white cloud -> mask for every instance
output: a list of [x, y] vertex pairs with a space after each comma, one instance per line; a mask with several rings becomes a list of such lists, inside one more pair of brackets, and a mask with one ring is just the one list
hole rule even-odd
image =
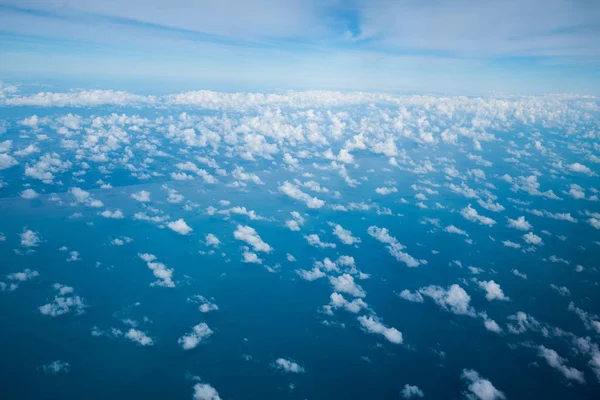
[[422, 398], [424, 397], [424, 393], [418, 386], [414, 385], [405, 384], [402, 391], [401, 392], [401, 396], [405, 399], [417, 398]]
[[218, 393], [216, 389], [210, 385], [206, 383], [196, 383], [194, 386], [193, 400], [222, 400]]
[[566, 366], [566, 360], [559, 355], [556, 351], [547, 348], [543, 346], [539, 346], [539, 356], [543, 358], [547, 361], [548, 365], [556, 369], [566, 378], [577, 382], [581, 384], [585, 383], [584, 375], [582, 371], [577, 370], [576, 368]]
[[262, 264], [263, 260], [259, 258], [257, 254], [249, 251], [244, 251], [243, 253], [243, 257], [242, 262], [245, 263], [249, 263]]
[[72, 311], [78, 315], [83, 313], [86, 306], [83, 298], [73, 295], [73, 288], [54, 283], [53, 288], [58, 291], [58, 295], [55, 296], [52, 302], [43, 305], [39, 307], [39, 311], [44, 315], [55, 317], [66, 314]]
[[395, 257], [398, 261], [403, 262], [409, 267], [416, 267], [420, 265], [420, 262], [409, 254], [402, 251], [405, 247], [395, 238], [391, 236], [386, 228], [380, 228], [376, 226], [369, 226], [368, 231], [369, 235], [373, 237], [379, 241], [388, 245], [387, 248], [390, 254]]
[[125, 217], [124, 216], [121, 210], [118, 209], [114, 211], [107, 210], [103, 211], [100, 215], [106, 218], [117, 219], [122, 219]]
[[215, 247], [215, 248], [219, 247], [221, 243], [220, 241], [214, 234], [210, 233], [205, 236], [205, 242], [207, 246]]
[[20, 193], [20, 196], [25, 199], [34, 199], [38, 197], [39, 197], [39, 193], [32, 189], [26, 189]]
[[376, 193], [377, 193], [381, 195], [387, 195], [398, 192], [397, 188], [393, 187], [379, 187], [375, 189]]
[[422, 303], [424, 302], [424, 298], [422, 296], [418, 291], [413, 293], [406, 289], [400, 292], [399, 295], [402, 298], [409, 301], [418, 303]]
[[147, 336], [145, 332], [132, 328], [131, 327], [125, 335], [126, 338], [132, 341], [137, 343], [142, 346], [153, 346], [154, 344], [153, 339], [148, 336]]
[[238, 240], [244, 241], [254, 249], [254, 251], [269, 253], [273, 250], [271, 246], [264, 242], [255, 230], [251, 226], [246, 226], [238, 225], [236, 230], [234, 233], [234, 237]]
[[279, 191], [296, 200], [304, 202], [309, 208], [316, 209], [323, 207], [325, 205], [325, 201], [321, 200], [316, 197], [312, 197], [306, 193], [302, 191], [288, 181], [286, 181], [279, 187]]
[[403, 338], [402, 333], [395, 328], [391, 327], [387, 327], [380, 322], [376, 317], [372, 316], [359, 316], [358, 320], [364, 329], [371, 333], [375, 333], [383, 335], [386, 339], [392, 343], [397, 344], [403, 344]]
[[280, 369], [286, 372], [297, 373], [304, 373], [305, 371], [303, 367], [292, 360], [282, 358], [278, 358], [275, 362], [274, 364], [276, 368]]
[[336, 248], [336, 244], [334, 243], [322, 242], [320, 238], [317, 234], [312, 234], [310, 235], [305, 235], [304, 237], [311, 246], [321, 248]]
[[588, 167], [582, 164], [578, 163], [574, 163], [569, 165], [568, 166], [569, 170], [576, 172], [585, 174], [589, 176], [593, 176], [597, 174], [594, 172]]
[[193, 230], [183, 219], [179, 219], [175, 221], [172, 221], [167, 224], [168, 228], [181, 235], [188, 235]]
[[449, 225], [443, 230], [448, 233], [456, 234], [468, 237], [468, 235], [465, 231], [460, 229], [453, 225]]
[[479, 214], [476, 209], [472, 208], [470, 204], [461, 210], [461, 215], [466, 219], [472, 222], [477, 222], [482, 225], [490, 226], [491, 228], [497, 222], [488, 217], [483, 216]]
[[294, 271], [303, 279], [309, 281], [313, 281], [317, 279], [319, 279], [326, 276], [326, 274], [317, 267], [315, 267], [311, 270], [306, 270], [298, 269]]
[[486, 298], [488, 301], [497, 300], [503, 300], [505, 301], [510, 299], [505, 296], [500, 286], [493, 280], [489, 281], [481, 281], [477, 282], [479, 287], [486, 291]]
[[198, 324], [193, 327], [191, 332], [179, 338], [178, 342], [184, 350], [190, 350], [195, 348], [203, 341], [212, 335], [213, 331], [210, 329], [206, 323], [203, 322]]
[[41, 240], [38, 233], [28, 229], [24, 228], [22, 233], [20, 234], [20, 238], [21, 246], [26, 247], [37, 247], [41, 241]]
[[475, 316], [474, 310], [470, 305], [470, 297], [463, 288], [456, 284], [454, 284], [446, 289], [436, 285], [432, 285], [425, 287], [419, 289], [419, 293], [425, 296], [432, 298], [435, 302], [437, 304], [444, 309], [459, 315]]
[[480, 376], [476, 371], [469, 369], [463, 369], [461, 376], [468, 384], [468, 392], [465, 392], [466, 397], [470, 400], [502, 400], [506, 398], [504, 393], [495, 388], [493, 384], [488, 380]]
[[140, 202], [146, 203], [144, 202], [150, 202], [151, 193], [147, 191], [143, 190], [140, 191], [135, 193], [133, 193], [131, 194], [131, 198], [132, 198]]
[[343, 307], [346, 310], [350, 312], [355, 314], [368, 307], [368, 306], [361, 298], [357, 298], [351, 301], [346, 300], [341, 294], [335, 292], [330, 295], [330, 301], [329, 306], [333, 308], [339, 308]]
[[138, 253], [139, 257], [146, 262], [149, 269], [152, 270], [154, 275], [158, 280], [152, 283], [151, 282], [151, 286], [160, 286], [172, 288], [176, 286], [172, 279], [174, 270], [172, 268], [168, 268], [165, 264], [159, 262], [155, 262], [156, 256], [146, 253], [142, 254]]
[[335, 291], [340, 292], [347, 293], [353, 296], [358, 297], [365, 297], [366, 294], [362, 287], [354, 282], [354, 278], [349, 274], [344, 274], [337, 277], [329, 277], [329, 280], [333, 287]]
[[0, 170], [4, 170], [12, 167], [18, 164], [18, 161], [17, 161], [12, 157], [8, 154], [2, 153], [0, 153]]
[[330, 226], [334, 227], [333, 233], [343, 244], [350, 245], [361, 243], [361, 239], [357, 237], [353, 237], [351, 231], [344, 229], [341, 225], [337, 224], [329, 223]]
[[524, 216], [519, 216], [516, 220], [508, 218], [507, 219], [508, 221], [507, 226], [513, 228], [520, 230], [527, 231], [532, 229], [534, 227], [527, 221], [526, 221]]
[[536, 245], [543, 245], [543, 241], [541, 237], [538, 236], [531, 232], [528, 233], [523, 235], [522, 237], [525, 242], [529, 244]]

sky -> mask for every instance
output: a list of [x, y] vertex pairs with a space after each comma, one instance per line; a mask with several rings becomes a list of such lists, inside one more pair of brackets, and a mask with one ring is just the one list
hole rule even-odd
[[57, 87], [115, 88], [143, 92], [171, 92], [188, 89], [207, 89], [223, 91], [271, 91], [279, 89], [319, 89], [481, 95], [504, 93], [534, 94], [555, 93], [599, 94], [600, 88], [600, 3], [592, 0], [426, 1], [296, 0], [226, 1], [156, 0], [100, 1], [0, 0], [0, 77], [5, 81], [53, 83]]

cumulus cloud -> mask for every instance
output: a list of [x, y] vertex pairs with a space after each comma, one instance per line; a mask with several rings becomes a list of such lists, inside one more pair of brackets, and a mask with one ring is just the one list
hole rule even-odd
[[453, 225], [450, 225], [446, 227], [445, 226], [444, 231], [448, 233], [456, 234], [468, 237], [468, 235], [465, 231], [460, 229]]
[[543, 346], [539, 346], [538, 350], [539, 352], [539, 356], [545, 359], [549, 366], [558, 370], [563, 376], [569, 380], [572, 380], [578, 383], [583, 384], [585, 383], [584, 375], [582, 371], [577, 370], [576, 368], [566, 366], [566, 360], [560, 356], [557, 352], [551, 349], [547, 348]]
[[188, 235], [193, 229], [182, 219], [177, 219], [179, 220], [169, 222], [167, 225], [168, 228], [181, 235]]
[[524, 216], [521, 216], [516, 219], [517, 220], [513, 219], [507, 218], [508, 221], [507, 226], [513, 228], [520, 230], [527, 231], [532, 229], [534, 227], [527, 221], [526, 221]]
[[569, 165], [568, 164], [568, 169], [574, 172], [581, 173], [585, 174], [589, 176], [593, 176], [598, 175], [594, 172], [588, 167], [582, 164], [578, 163], [574, 163]]
[[476, 209], [474, 209], [470, 204], [461, 210], [461, 215], [466, 219], [472, 222], [476, 222], [482, 225], [490, 226], [490, 227], [496, 224], [496, 221], [488, 217], [483, 216], [479, 214]]
[[312, 197], [299, 189], [291, 183], [286, 181], [279, 187], [279, 191], [284, 194], [293, 199], [298, 200], [305, 203], [309, 208], [314, 209], [319, 209], [325, 205], [325, 201], [321, 200], [316, 197]]
[[416, 267], [420, 265], [420, 262], [409, 254], [402, 251], [405, 247], [394, 237], [391, 236], [386, 228], [380, 228], [376, 226], [370, 226], [368, 229], [368, 234], [379, 241], [383, 243], [387, 244], [387, 248], [390, 254], [395, 257], [399, 261], [405, 263], [409, 267]]
[[401, 396], [405, 399], [418, 398], [422, 398], [424, 397], [424, 393], [418, 386], [414, 385], [405, 384], [402, 391], [401, 392]]
[[459, 315], [475, 316], [475, 311], [470, 305], [470, 297], [463, 288], [456, 284], [454, 284], [446, 289], [436, 285], [432, 285], [425, 287], [419, 289], [419, 293], [434, 300], [434, 302], [444, 309]]
[[133, 193], [131, 194], [131, 198], [143, 203], [150, 202], [151, 193], [147, 191], [143, 190], [140, 191], [135, 193]]
[[366, 295], [365, 291], [360, 286], [356, 284], [352, 275], [348, 274], [344, 274], [337, 277], [329, 277], [329, 280], [333, 287], [336, 292], [340, 292], [347, 293], [353, 296], [358, 297], [365, 297]]
[[359, 316], [358, 320], [363, 328], [370, 333], [374, 333], [383, 335], [386, 339], [392, 343], [397, 344], [403, 344], [403, 338], [402, 333], [395, 328], [391, 327], [387, 327], [379, 321], [377, 317], [373, 316]]
[[172, 288], [176, 286], [172, 279], [174, 270], [172, 268], [168, 268], [165, 264], [155, 261], [158, 258], [152, 254], [144, 253], [142, 254], [138, 254], [139, 257], [147, 263], [147, 267], [152, 271], [154, 275], [157, 279], [157, 281], [151, 283], [150, 286], [159, 286]]
[[340, 224], [329, 223], [329, 225], [333, 227], [333, 234], [344, 244], [348, 245], [352, 245], [360, 243], [361, 239], [357, 237], [353, 237], [351, 231], [344, 229]]
[[269, 253], [273, 250], [271, 246], [264, 242], [258, 234], [252, 227], [248, 226], [238, 225], [236, 230], [234, 234], [235, 239], [246, 242], [249, 245], [255, 250], [253, 251]]
[[334, 243], [323, 242], [317, 234], [309, 234], [311, 235], [306, 235], [303, 237], [307, 240], [308, 244], [314, 247], [323, 248], [336, 248], [336, 244]]
[[522, 237], [525, 242], [529, 244], [536, 245], [543, 245], [543, 241], [542, 238], [536, 235], [532, 232], [523, 235]]
[[486, 298], [488, 301], [497, 300], [503, 300], [505, 301], [510, 299], [505, 296], [500, 286], [493, 280], [489, 281], [481, 281], [477, 282], [479, 287], [486, 291]]
[[502, 400], [506, 398], [504, 393], [495, 388], [493, 384], [488, 380], [480, 376], [476, 371], [469, 369], [464, 369], [460, 377], [468, 383], [468, 390], [464, 395], [470, 400]]
[[20, 196], [25, 199], [34, 199], [38, 197], [39, 197], [39, 193], [32, 189], [26, 189], [20, 193]]
[[216, 389], [207, 383], [196, 383], [194, 386], [193, 400], [222, 400], [218, 393]]
[[63, 315], [72, 312], [78, 315], [83, 313], [86, 306], [83, 298], [73, 295], [73, 287], [64, 286], [59, 284], [54, 284], [53, 288], [59, 293], [54, 297], [53, 301], [39, 307], [39, 311], [44, 315], [55, 317]]
[[33, 231], [29, 229], [24, 228], [21, 234], [20, 235], [20, 240], [21, 246], [26, 247], [37, 247], [41, 241], [41, 240], [38, 233]]
[[286, 372], [297, 373], [304, 373], [305, 371], [303, 367], [297, 363], [292, 360], [282, 358], [278, 358], [274, 363], [275, 367]]
[[190, 350], [195, 348], [202, 342], [213, 334], [213, 332], [206, 323], [203, 322], [198, 324], [193, 327], [191, 332], [179, 338], [178, 342], [184, 350]]
[[125, 335], [126, 338], [142, 346], [152, 346], [154, 345], [154, 341], [144, 332], [143, 331], [132, 328], [130, 328]]
[[210, 233], [205, 236], [205, 244], [208, 246], [215, 247], [215, 248], [219, 247], [221, 243], [220, 241], [214, 234]]

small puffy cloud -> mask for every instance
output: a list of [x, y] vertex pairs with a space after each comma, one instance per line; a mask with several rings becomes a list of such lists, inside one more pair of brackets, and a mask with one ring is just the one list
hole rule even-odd
[[80, 188], [76, 187], [73, 187], [68, 190], [75, 198], [77, 203], [80, 203], [90, 207], [98, 208], [104, 205], [100, 200], [96, 200], [92, 197], [91, 193]]
[[504, 393], [495, 388], [493, 384], [488, 380], [480, 376], [476, 371], [469, 369], [464, 369], [460, 377], [468, 383], [468, 390], [464, 395], [470, 400], [502, 400], [506, 398]]
[[398, 192], [397, 188], [393, 187], [379, 187], [375, 189], [376, 193], [377, 193], [381, 195], [387, 195]]
[[116, 219], [123, 219], [124, 217], [124, 215], [121, 210], [118, 209], [114, 211], [106, 210], [99, 214], [105, 218]]
[[216, 389], [210, 385], [206, 383], [196, 383], [194, 386], [193, 400], [222, 400], [218, 393]]
[[477, 282], [479, 287], [486, 291], [486, 298], [488, 301], [497, 300], [503, 300], [505, 301], [510, 299], [506, 296], [505, 296], [500, 286], [493, 280], [488, 281], [483, 281]]
[[24, 229], [22, 233], [20, 234], [20, 238], [21, 246], [26, 247], [37, 247], [41, 241], [41, 240], [38, 235], [38, 233], [28, 229]]
[[507, 226], [511, 228], [514, 228], [520, 230], [527, 231], [532, 229], [534, 227], [527, 221], [526, 221], [524, 216], [521, 216], [516, 219], [517, 220], [513, 219], [507, 218], [508, 221]]
[[341, 225], [337, 224], [329, 223], [329, 225], [333, 227], [333, 233], [343, 244], [350, 245], [361, 243], [361, 239], [357, 237], [353, 237], [351, 231], [344, 229]]
[[470, 297], [463, 288], [456, 284], [454, 284], [446, 289], [436, 285], [432, 285], [419, 289], [419, 293], [425, 296], [432, 298], [434, 302], [444, 309], [459, 315], [475, 316], [475, 313], [473, 309], [470, 305]]
[[387, 248], [390, 254], [394, 257], [399, 261], [405, 263], [409, 267], [416, 267], [420, 265], [420, 262], [409, 254], [402, 251], [405, 247], [394, 237], [390, 235], [389, 231], [385, 228], [380, 228], [376, 226], [370, 226], [368, 229], [368, 234], [377, 240], [388, 245]]
[[125, 335], [126, 338], [132, 341], [137, 343], [142, 346], [150, 346], [154, 345], [152, 338], [151, 338], [144, 332], [143, 331], [132, 328], [130, 328], [128, 332]]
[[308, 244], [314, 247], [323, 248], [336, 248], [336, 244], [334, 243], [322, 242], [320, 238], [317, 234], [312, 234], [310, 235], [306, 235], [303, 237], [307, 240]]
[[168, 268], [165, 264], [154, 261], [158, 258], [152, 254], [145, 253], [137, 255], [147, 263], [147, 267], [152, 271], [154, 275], [158, 280], [149, 284], [152, 286], [159, 286], [171, 288], [175, 287], [175, 284], [172, 279], [174, 270], [172, 268]]
[[341, 294], [335, 292], [330, 295], [330, 301], [329, 306], [332, 308], [340, 308], [342, 307], [348, 311], [355, 314], [368, 307], [367, 303], [366, 303], [360, 298], [355, 299], [351, 301], [346, 300]]
[[366, 295], [365, 291], [358, 285], [354, 282], [354, 278], [349, 274], [344, 274], [337, 277], [329, 277], [329, 280], [333, 287], [336, 292], [341, 292], [350, 294], [356, 297], [365, 297]]
[[359, 316], [358, 320], [363, 328], [370, 333], [374, 333], [383, 335], [386, 339], [392, 343], [397, 344], [403, 344], [403, 338], [402, 333], [395, 328], [391, 327], [387, 327], [379, 321], [377, 317], [371, 316]]
[[465, 231], [460, 229], [453, 225], [450, 225], [445, 228], [444, 229], [445, 232], [453, 234], [456, 234], [468, 237], [468, 235]]
[[568, 169], [571, 171], [585, 174], [589, 176], [592, 176], [597, 175], [590, 168], [582, 164], [578, 163], [574, 163], [569, 165], [568, 164]]
[[291, 360], [282, 358], [278, 358], [275, 362], [274, 364], [277, 369], [280, 369], [286, 372], [297, 373], [301, 373], [305, 372], [304, 368], [302, 366]]
[[543, 245], [543, 241], [542, 238], [536, 235], [532, 232], [523, 235], [522, 237], [525, 242], [529, 244], [536, 245]]
[[488, 217], [483, 216], [479, 214], [476, 209], [474, 209], [470, 204], [461, 210], [461, 215], [466, 219], [472, 222], [476, 222], [482, 225], [490, 226], [491, 228], [497, 222]]
[[583, 372], [572, 367], [568, 367], [566, 364], [566, 360], [560, 356], [557, 352], [551, 349], [547, 348], [543, 346], [539, 346], [539, 356], [545, 359], [549, 366], [556, 369], [566, 378], [577, 382], [581, 384], [585, 383], [584, 375]]
[[55, 361], [49, 363], [42, 366], [42, 368], [45, 374], [49, 374], [68, 373], [70, 372], [70, 363], [59, 360], [55, 360]]
[[18, 162], [11, 156], [5, 153], [0, 153], [0, 170], [2, 170], [10, 168], [18, 164]]
[[296, 274], [297, 274], [303, 279], [309, 281], [313, 281], [321, 278], [326, 276], [326, 275], [319, 267], [315, 266], [312, 270], [307, 270], [299, 269], [295, 270]]
[[34, 199], [38, 197], [39, 197], [39, 193], [32, 189], [26, 189], [20, 193], [20, 196], [25, 199]]
[[150, 202], [151, 193], [147, 191], [143, 190], [140, 191], [132, 194], [131, 193], [131, 198], [132, 198], [140, 202], [146, 203], [144, 202]]
[[418, 303], [422, 303], [424, 302], [424, 298], [422, 296], [418, 291], [413, 293], [406, 289], [404, 290], [403, 290], [399, 293], [399, 297], [409, 301]]
[[205, 244], [208, 246], [214, 247], [216, 248], [217, 246], [218, 248], [221, 243], [220, 241], [214, 234], [210, 233], [205, 236]]
[[44, 315], [55, 317], [69, 313], [72, 311], [78, 315], [83, 313], [86, 306], [83, 298], [73, 295], [73, 288], [54, 283], [53, 288], [58, 291], [58, 295], [55, 296], [53, 301], [39, 307], [39, 311]]
[[587, 221], [589, 225], [596, 229], [600, 229], [600, 219], [599, 219], [592, 217], [593, 218], [589, 218]]
[[259, 258], [257, 254], [253, 252], [248, 251], [244, 251], [243, 253], [243, 257], [242, 262], [245, 263], [249, 263], [262, 264], [263, 260]]
[[210, 329], [206, 323], [202, 322], [203, 323], [198, 324], [193, 327], [191, 332], [179, 338], [178, 342], [184, 350], [190, 350], [195, 348], [203, 341], [212, 335], [213, 331]]
[[405, 384], [405, 385], [401, 393], [402, 398], [407, 399], [418, 398], [422, 398], [424, 397], [424, 393], [418, 386], [414, 385]]
[[254, 249], [254, 251], [269, 253], [273, 250], [271, 246], [264, 242], [258, 234], [252, 227], [248, 226], [238, 225], [236, 230], [234, 234], [235, 239], [246, 242], [249, 245]]
[[169, 222], [167, 225], [168, 228], [181, 235], [188, 235], [191, 231], [192, 233], [192, 228], [182, 219], [177, 219], [179, 220]]
[[285, 180], [284, 184], [279, 187], [279, 191], [287, 196], [300, 201], [304, 202], [309, 208], [316, 209], [323, 207], [325, 205], [325, 201], [321, 200], [316, 197], [312, 197], [299, 189], [291, 183]]
[[503, 241], [502, 242], [505, 247], [509, 247], [517, 249], [521, 248], [521, 245], [517, 243], [507, 240]]

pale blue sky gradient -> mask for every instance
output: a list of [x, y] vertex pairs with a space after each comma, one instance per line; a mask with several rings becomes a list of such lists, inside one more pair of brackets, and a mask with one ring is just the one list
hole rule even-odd
[[201, 89], [226, 90], [322, 89], [465, 94], [566, 92], [598, 95], [600, 89], [600, 2], [586, 0], [456, 1], [346, 1], [330, 0], [320, 1], [278, 0], [240, 1], [145, 0], [105, 1], [0, 0], [0, 80], [18, 82], [51, 81], [58, 85], [153, 91]]

